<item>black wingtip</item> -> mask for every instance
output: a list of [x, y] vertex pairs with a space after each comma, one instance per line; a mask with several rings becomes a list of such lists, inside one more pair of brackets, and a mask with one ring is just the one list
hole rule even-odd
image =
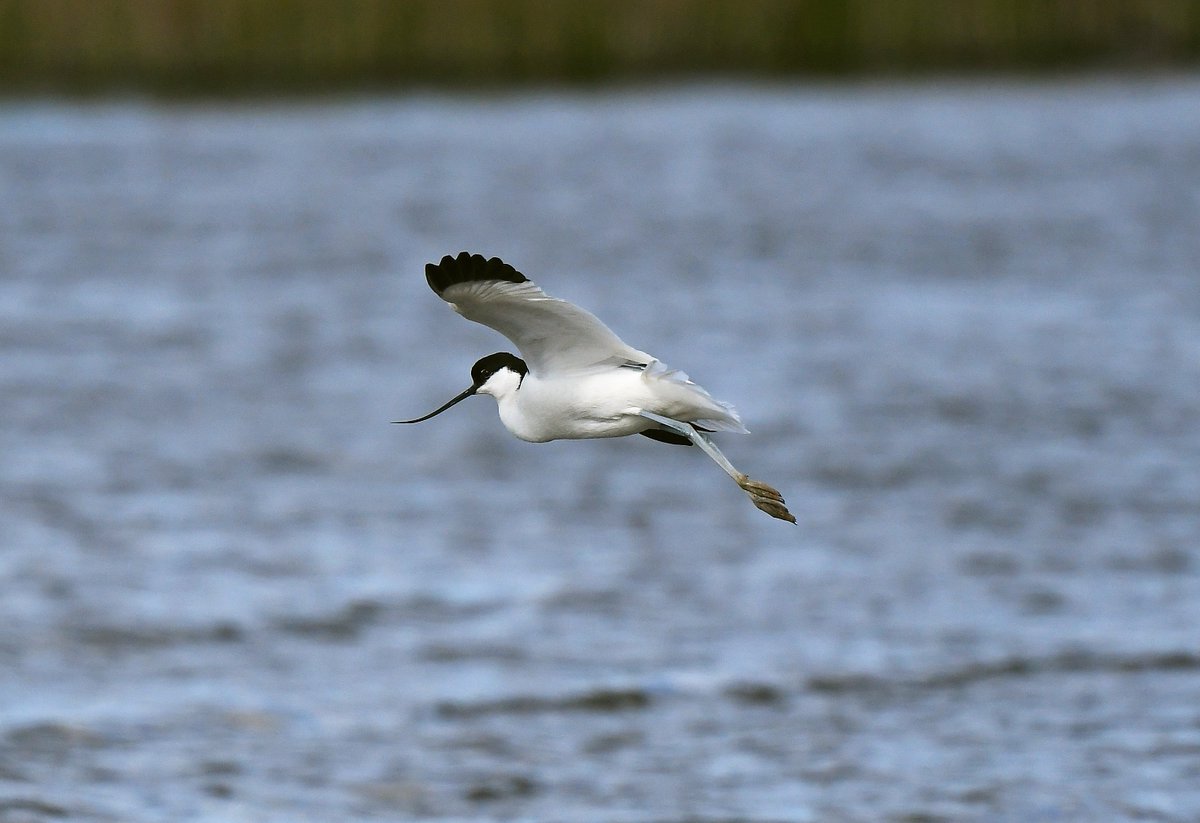
[[514, 268], [497, 257], [486, 259], [481, 255], [464, 251], [455, 256], [445, 255], [439, 263], [427, 263], [426, 268], [426, 277], [430, 286], [439, 296], [448, 288], [459, 283], [496, 280], [517, 283], [525, 282], [529, 279]]

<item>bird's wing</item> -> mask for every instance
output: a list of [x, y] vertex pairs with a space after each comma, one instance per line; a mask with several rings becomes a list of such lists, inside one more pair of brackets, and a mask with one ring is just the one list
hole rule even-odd
[[647, 364], [654, 358], [629, 346], [592, 314], [564, 300], [550, 297], [518, 271], [498, 258], [489, 259], [463, 252], [455, 257], [446, 256], [438, 263], [426, 264], [426, 276], [431, 288], [456, 311], [467, 319], [483, 324], [501, 333], [515, 344], [532, 372], [541, 378], [603, 365], [626, 363]]

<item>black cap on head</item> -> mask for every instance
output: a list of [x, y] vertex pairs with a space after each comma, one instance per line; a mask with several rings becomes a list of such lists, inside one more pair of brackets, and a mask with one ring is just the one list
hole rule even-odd
[[528, 368], [525, 362], [511, 353], [503, 352], [497, 352], [482, 358], [473, 365], [471, 372], [474, 387], [479, 388], [494, 374], [504, 368], [507, 368], [523, 377], [528, 374]]

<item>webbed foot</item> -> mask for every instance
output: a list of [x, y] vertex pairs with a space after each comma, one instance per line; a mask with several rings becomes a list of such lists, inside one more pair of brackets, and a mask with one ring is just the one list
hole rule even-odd
[[773, 517], [793, 523], [797, 522], [794, 516], [789, 512], [779, 491], [773, 487], [760, 481], [754, 480], [745, 475], [741, 475], [737, 480], [738, 484], [750, 497], [756, 507]]

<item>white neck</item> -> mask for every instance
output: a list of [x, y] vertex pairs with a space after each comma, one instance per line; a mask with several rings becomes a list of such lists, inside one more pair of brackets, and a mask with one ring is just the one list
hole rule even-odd
[[502, 368], [490, 377], [475, 393], [483, 395], [490, 395], [496, 398], [499, 403], [515, 395], [522, 381], [522, 375], [508, 368]]

